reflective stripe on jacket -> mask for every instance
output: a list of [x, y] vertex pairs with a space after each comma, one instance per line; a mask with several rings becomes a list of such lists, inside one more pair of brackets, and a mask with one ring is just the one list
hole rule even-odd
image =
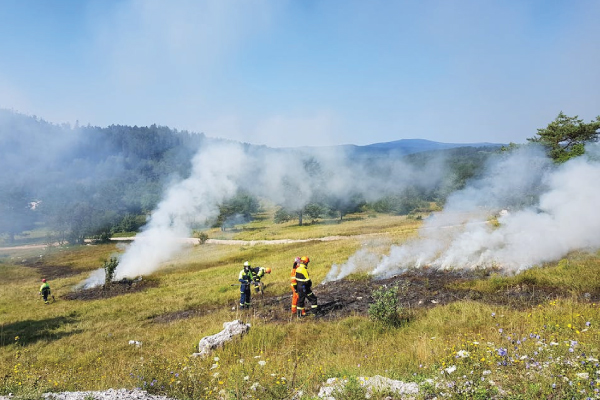
[[239, 275], [239, 281], [243, 283], [248, 283], [252, 281], [253, 280], [253, 276], [251, 271], [250, 268], [247, 272], [245, 269], [242, 269]]
[[305, 264], [298, 264], [298, 267], [296, 268], [295, 275], [295, 280], [299, 283], [305, 283], [310, 282], [310, 278], [308, 274], [307, 268]]

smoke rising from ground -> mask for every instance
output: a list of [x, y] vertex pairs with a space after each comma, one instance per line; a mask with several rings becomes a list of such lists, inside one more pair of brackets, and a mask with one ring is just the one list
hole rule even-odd
[[[600, 187], [596, 184], [600, 178], [599, 146], [594, 144], [588, 146], [586, 156], [573, 159], [562, 165], [554, 166], [539, 149], [527, 146], [490, 164], [484, 177], [473, 182], [464, 189], [449, 197], [443, 212], [427, 220], [420, 230], [418, 238], [399, 246], [392, 246], [386, 256], [375, 256], [379, 260], [373, 264], [373, 256], [366, 259], [372, 268], [356, 263], [357, 259], [365, 259], [364, 250], [351, 257], [347, 263], [340, 266], [334, 265], [326, 280], [336, 280], [367, 267], [374, 276], [385, 277], [400, 273], [410, 268], [429, 267], [443, 269], [468, 269], [497, 267], [508, 273], [515, 273], [542, 263], [557, 260], [573, 250], [600, 248], [600, 216], [597, 212], [597, 207], [600, 202]], [[498, 215], [498, 227], [488, 221], [494, 215]], [[498, 214], [503, 208], [510, 211]]]
[[[368, 199], [374, 198], [374, 194], [381, 194], [412, 184], [433, 187], [442, 179], [440, 164], [444, 162], [442, 157], [422, 168], [417, 168], [397, 158], [381, 159], [369, 165], [370, 171], [362, 164], [348, 158], [343, 151], [331, 149], [321, 151], [315, 150], [309, 155], [293, 151], [288, 152], [265, 149], [259, 150], [237, 143], [226, 143], [205, 145], [194, 158], [190, 176], [176, 183], [169, 188], [147, 224], [121, 257], [115, 275], [115, 279], [131, 278], [152, 273], [190, 242], [185, 239], [190, 237], [193, 226], [201, 225], [216, 218], [219, 214], [219, 205], [236, 194], [237, 190], [244, 190], [260, 198], [264, 198], [293, 210], [302, 208], [316, 191], [320, 190], [332, 195], [343, 196], [358, 192]], [[373, 175], [372, 169], [380, 171], [381, 175]], [[87, 283], [88, 288], [95, 283]], [[97, 285], [104, 283], [96, 280]]]
[[207, 147], [198, 153], [194, 158], [190, 177], [170, 187], [164, 198], [152, 214], [149, 222], [121, 258], [115, 274], [115, 278], [132, 277], [153, 272], [164, 262], [168, 260], [185, 245], [185, 238], [190, 237], [192, 223], [202, 222], [219, 214], [219, 204], [235, 194], [237, 187], [236, 183], [243, 166], [243, 154], [241, 146], [223, 144]]

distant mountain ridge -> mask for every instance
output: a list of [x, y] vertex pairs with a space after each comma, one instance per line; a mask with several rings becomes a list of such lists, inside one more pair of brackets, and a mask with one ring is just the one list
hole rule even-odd
[[498, 143], [483, 142], [469, 143], [448, 143], [432, 141], [424, 139], [402, 139], [394, 141], [370, 144], [361, 146], [355, 145], [319, 146], [312, 147], [286, 148], [288, 150], [297, 149], [309, 152], [317, 150], [320, 151], [324, 149], [343, 149], [348, 155], [355, 156], [378, 156], [389, 155], [400, 156], [424, 152], [450, 149], [464, 147], [500, 147], [506, 144]]

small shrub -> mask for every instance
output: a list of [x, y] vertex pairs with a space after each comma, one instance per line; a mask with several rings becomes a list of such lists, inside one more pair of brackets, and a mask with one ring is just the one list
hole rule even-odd
[[204, 244], [208, 239], [208, 234], [205, 232], [198, 231], [194, 230], [193, 233], [193, 237], [198, 239], [200, 244]]
[[394, 286], [389, 288], [381, 287], [373, 292], [372, 296], [375, 302], [369, 306], [368, 315], [373, 320], [387, 326], [399, 326], [402, 322], [399, 311], [403, 311], [400, 305], [398, 296], [399, 290], [398, 286]]
[[293, 219], [293, 215], [282, 207], [275, 212], [274, 217], [274, 222], [278, 224], [287, 222]]
[[119, 263], [117, 258], [112, 256], [109, 260], [105, 260], [104, 263], [103, 267], [105, 271], [105, 285], [107, 285], [111, 283], [113, 279], [115, 271]]

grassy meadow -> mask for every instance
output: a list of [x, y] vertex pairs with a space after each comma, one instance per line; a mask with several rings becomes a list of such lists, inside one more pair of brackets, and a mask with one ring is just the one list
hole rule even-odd
[[[310, 256], [311, 279], [319, 284], [334, 263], [343, 263], [368, 240], [384, 252], [390, 244], [401, 243], [416, 235], [421, 221], [404, 217], [359, 214], [348, 216], [343, 222], [329, 221], [298, 226], [296, 221], [277, 225], [264, 218], [228, 231], [208, 230], [209, 238], [246, 240], [299, 239], [345, 236], [338, 240], [251, 246], [241, 245], [206, 244], [189, 247], [155, 273], [142, 279], [150, 283], [144, 290], [113, 297], [90, 300], [70, 300], [64, 297], [111, 256], [124, 250], [121, 244], [0, 250], [0, 394], [12, 393], [19, 398], [38, 398], [48, 391], [82, 391], [115, 388], [138, 388], [180, 399], [315, 399], [327, 379], [348, 383], [337, 390], [336, 399], [365, 399], [364, 378], [377, 375], [418, 384], [419, 392], [405, 396], [384, 390], [374, 392], [371, 398], [533, 399], [600, 398], [600, 313], [597, 301], [600, 291], [600, 254], [575, 253], [562, 260], [508, 277], [495, 274], [461, 284], [460, 289], [505, 295], [507, 288], [556, 287], [562, 294], [535, 306], [515, 308], [470, 300], [414, 311], [409, 321], [393, 328], [354, 313], [338, 320], [307, 319], [270, 322], [257, 317], [256, 310], [238, 311], [239, 289], [235, 285], [243, 261], [272, 268], [273, 272], [265, 278], [269, 295], [290, 297], [289, 274], [294, 256]], [[202, 337], [218, 333], [224, 322], [240, 319], [251, 324], [249, 333], [228, 343], [206, 358], [192, 357]], [[41, 277], [48, 277], [56, 301], [45, 306], [38, 293]], [[184, 318], [164, 318], [160, 316], [183, 315], [185, 311], [195, 311]]]

